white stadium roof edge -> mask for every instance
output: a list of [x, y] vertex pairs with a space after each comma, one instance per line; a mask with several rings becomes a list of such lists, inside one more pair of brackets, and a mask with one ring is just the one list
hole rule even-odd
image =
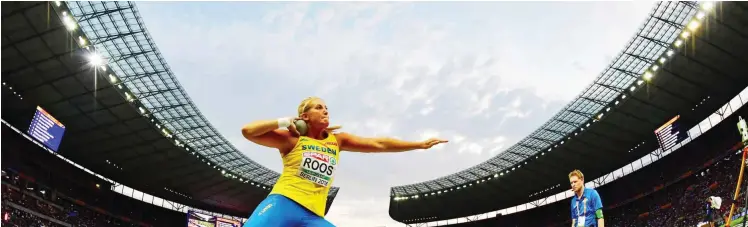
[[[657, 149], [642, 157], [614, 171], [604, 175], [596, 179], [586, 182], [585, 186], [589, 188], [596, 188], [605, 185], [639, 170], [663, 158], [696, 139], [724, 120], [731, 116], [733, 112], [748, 103], [748, 86], [746, 88], [718, 110], [687, 131], [688, 137], [668, 150]], [[506, 215], [523, 211], [535, 208], [571, 198], [573, 194], [570, 190], [565, 191], [544, 198], [538, 199], [519, 205], [489, 212], [472, 215], [470, 216], [430, 222], [425, 219], [418, 223], [412, 223], [409, 225], [422, 226], [433, 226], [448, 225], [475, 221], [493, 218], [500, 214]], [[405, 197], [399, 200], [406, 200], [413, 199], [412, 197]]]
[[531, 158], [538, 158], [566, 141], [574, 139], [575, 135], [596, 122], [611, 110], [611, 104], [621, 102], [627, 98], [626, 91], [636, 89], [652, 78], [652, 72], [666, 64], [669, 57], [673, 55], [672, 49], [682, 45], [690, 33], [699, 29], [700, 22], [711, 14], [715, 2], [678, 2], [672, 5], [665, 2], [658, 2], [644, 23], [628, 44], [603, 72], [572, 101], [539, 128], [511, 147], [482, 163], [459, 172], [432, 180], [413, 184], [392, 187], [390, 196], [397, 199], [410, 198], [459, 189], [502, 176], [521, 166]]

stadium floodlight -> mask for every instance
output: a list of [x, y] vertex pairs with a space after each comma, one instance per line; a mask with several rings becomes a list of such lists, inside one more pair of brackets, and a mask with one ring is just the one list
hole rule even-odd
[[67, 14], [67, 12], [63, 12], [63, 23], [68, 30], [71, 31], [75, 30], [77, 28], [77, 24], [76, 23], [72, 18], [72, 17]]
[[113, 84], [118, 82], [118, 78], [115, 76], [111, 74], [109, 74], [108, 77], [110, 82]]
[[641, 85], [644, 81], [642, 80], [638, 80], [637, 83], [637, 85]]
[[659, 68], [659, 66], [657, 65], [653, 65], [651, 69], [653, 71], [657, 71]]
[[54, 1], [57, 7], [58, 5], [58, 7], [61, 6], [61, 2], [59, 1]]
[[95, 67], [100, 66], [102, 66], [105, 62], [101, 55], [95, 52], [94, 52], [87, 55], [87, 59], [91, 65]]
[[702, 9], [706, 10], [707, 11], [711, 10], [714, 6], [714, 3], [710, 1], [707, 1], [702, 4]]
[[683, 41], [679, 39], [677, 40], [676, 40], [674, 44], [676, 47], [680, 47], [682, 45]]
[[689, 30], [694, 31], [700, 26], [700, 22], [699, 22], [695, 20], [694, 20], [690, 22], [687, 26]]
[[692, 34], [688, 31], [684, 31], [681, 35], [682, 38], [686, 39]]
[[[134, 97], [128, 92], [125, 92], [126, 99], [129, 101], [132, 101]], [[157, 124], [157, 126], [156, 124], [157, 128], [161, 128], [160, 125]]]
[[653, 75], [653, 74], [649, 72], [645, 72], [643, 76], [644, 80], [647, 80], [648, 81], [652, 79]]
[[667, 59], [663, 57], [659, 59], [659, 61], [662, 65], [663, 64], [667, 61]]
[[[627, 97], [624, 93], [621, 98], [624, 99]], [[589, 124], [588, 125], [589, 127]]]
[[78, 37], [79, 43], [81, 46], [86, 46], [87, 41], [86, 40], [86, 39], [81, 36]]
[[696, 18], [700, 20], [704, 18], [706, 16], [705, 12], [701, 11], [697, 13]]

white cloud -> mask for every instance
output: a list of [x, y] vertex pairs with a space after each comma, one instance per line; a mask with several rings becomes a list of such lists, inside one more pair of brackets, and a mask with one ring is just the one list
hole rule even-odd
[[480, 145], [476, 143], [472, 142], [468, 142], [461, 145], [458, 151], [458, 153], [469, 153], [478, 154], [478, 155], [482, 153], [484, 148]]
[[430, 106], [428, 106], [426, 107], [421, 109], [420, 114], [424, 116], [428, 115], [430, 113], [434, 110], [434, 107]]
[[195, 103], [217, 129], [249, 157], [276, 170], [280, 169], [280, 159], [276, 151], [252, 144], [241, 137], [238, 128], [252, 120], [294, 115], [296, 106], [304, 97], [315, 95], [324, 98], [330, 108], [332, 124], [342, 124], [344, 131], [366, 136], [386, 136], [409, 139], [437, 136], [452, 140], [434, 150], [376, 155], [345, 153], [334, 184], [342, 188], [328, 218], [339, 226], [393, 226], [387, 214], [388, 187], [429, 180], [468, 168], [504, 150], [539, 126], [589, 83], [630, 38], [650, 9], [651, 3], [627, 2], [601, 3], [539, 3], [533, 2], [435, 3], [369, 2], [343, 3], [272, 3], [250, 2], [212, 3], [168, 3], [138, 2], [145, 23], [170, 66]]
[[428, 130], [423, 130], [420, 135], [420, 139], [423, 140], [424, 140], [432, 138], [436, 138], [440, 137], [440, 135], [439, 131], [431, 129], [426, 129]]
[[454, 138], [453, 142], [455, 143], [459, 143], [458, 144], [465, 140], [465, 137], [461, 135], [456, 135], [452, 138]]

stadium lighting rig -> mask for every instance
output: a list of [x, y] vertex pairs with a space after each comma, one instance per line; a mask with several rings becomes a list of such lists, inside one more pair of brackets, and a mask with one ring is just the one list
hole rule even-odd
[[[635, 80], [627, 90], [629, 94], [633, 94], [638, 88], [652, 82], [656, 78], [656, 74], [681, 48], [685, 42], [696, 34], [701, 26], [706, 20], [715, 7], [715, 2], [709, 1], [699, 3], [698, 11], [686, 25], [676, 39], [666, 51], [641, 74], [639, 79]], [[573, 132], [575, 137], [581, 132], [590, 127], [592, 123], [599, 121], [610, 111], [617, 106], [628, 97], [627, 92], [623, 92], [614, 102], [605, 107], [598, 113], [593, 115], [594, 116], [589, 122]], [[474, 183], [479, 184], [488, 180], [495, 180], [522, 166], [518, 164], [513, 167], [508, 167], [500, 172], [486, 178], [479, 179]], [[440, 195], [444, 192], [450, 192], [454, 189], [458, 190], [474, 185], [471, 183], [466, 183], [454, 187], [433, 192], [424, 192], [423, 197], [429, 196]], [[535, 155], [535, 160], [546, 154], [546, 152], [550, 152], [560, 144], [564, 144], [566, 140], [571, 140], [571, 135], [545, 151]], [[391, 197], [395, 201], [404, 201], [410, 199], [416, 199], [420, 196], [417, 194], [413, 195], [395, 196]], [[640, 146], [638, 145], [628, 151], [631, 152]], [[525, 166], [528, 163], [524, 162]]]
[[[226, 170], [227, 169], [218, 168], [219, 164], [211, 162], [197, 152], [191, 150], [189, 146], [176, 138], [168, 128], [160, 126], [159, 120], [149, 114], [149, 110], [140, 102], [139, 98], [132, 93], [112, 71], [106, 75], [109, 82], [118, 89], [127, 101], [131, 103], [139, 112], [143, 116], [150, 118], [151, 121], [162, 134], [178, 147], [183, 148], [186, 152], [190, 153], [203, 162], [211, 166], [224, 176], [230, 179], [237, 179], [237, 181], [244, 183], [248, 183], [252, 185], [265, 190], [270, 189], [259, 182], [253, 182], [249, 179], [238, 177], [240, 175]], [[84, 33], [79, 27], [77, 22], [68, 9], [66, 4], [60, 1], [53, 1], [56, 10], [60, 12], [62, 22], [72, 37], [77, 37], [77, 43], [80, 48], [89, 50], [85, 57], [89, 65], [103, 72], [107, 72], [109, 62], [98, 52]]]

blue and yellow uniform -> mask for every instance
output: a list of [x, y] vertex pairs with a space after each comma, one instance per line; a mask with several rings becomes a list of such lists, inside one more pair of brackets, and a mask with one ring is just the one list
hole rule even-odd
[[332, 133], [328, 133], [327, 139], [318, 140], [302, 135], [292, 150], [283, 157], [283, 171], [273, 188], [269, 196], [262, 202], [258, 206], [243, 227], [266, 226], [334, 226], [324, 219], [327, 197], [334, 178], [335, 170], [339, 162], [339, 146], [336, 138]]
[[575, 193], [572, 198], [571, 203], [571, 211], [572, 219], [574, 222], [574, 227], [598, 227], [597, 220], [599, 218], [603, 218], [602, 211], [603, 206], [599, 195], [596, 190], [589, 188], [583, 188], [582, 196], [578, 197]]

